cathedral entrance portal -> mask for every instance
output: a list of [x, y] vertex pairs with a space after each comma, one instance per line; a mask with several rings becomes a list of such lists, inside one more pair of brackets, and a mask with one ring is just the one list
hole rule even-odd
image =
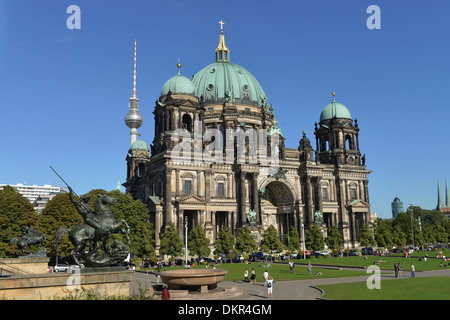
[[271, 223], [277, 230], [282, 242], [288, 235], [290, 227], [294, 225], [294, 212], [295, 198], [290, 188], [284, 183], [280, 181], [272, 181], [266, 185], [264, 194], [263, 215], [267, 215], [267, 228]]

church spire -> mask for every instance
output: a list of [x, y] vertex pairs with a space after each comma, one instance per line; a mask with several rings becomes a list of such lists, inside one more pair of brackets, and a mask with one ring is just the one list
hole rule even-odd
[[437, 182], [438, 184], [438, 203], [436, 209], [439, 210], [445, 206], [444, 203], [440, 187], [439, 180], [439, 178]]
[[216, 62], [219, 61], [225, 61], [229, 62], [230, 60], [230, 54], [229, 50], [226, 46], [225, 44], [225, 40], [223, 32], [223, 25], [225, 24], [222, 20], [218, 23], [221, 25], [221, 31], [220, 35], [219, 44], [215, 51], [216, 58]]
[[446, 200], [445, 204], [446, 208], [449, 208], [450, 202], [449, 204], [450, 196], [450, 190], [448, 188], [447, 180], [445, 177], [446, 191]]

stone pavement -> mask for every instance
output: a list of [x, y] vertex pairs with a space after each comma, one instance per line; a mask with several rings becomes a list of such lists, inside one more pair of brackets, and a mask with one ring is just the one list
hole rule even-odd
[[[371, 273], [366, 276], [345, 277], [287, 281], [274, 281], [273, 288], [273, 300], [315, 300], [321, 298], [322, 292], [316, 286], [327, 284], [333, 284], [355, 282], [366, 282]], [[224, 281], [218, 284], [222, 287], [234, 286], [243, 291], [242, 295], [226, 299], [227, 300], [267, 300], [267, 289], [262, 281], [257, 281], [255, 284], [245, 283], [241, 281]], [[156, 276], [153, 274], [147, 274], [136, 271], [130, 285], [130, 294], [137, 293], [139, 288], [144, 289], [156, 284]], [[446, 276], [450, 277], [450, 269], [416, 272], [416, 278], [422, 277], [441, 276]], [[394, 273], [390, 271], [381, 270], [381, 280], [394, 279]], [[410, 278], [410, 272], [408, 271], [403, 271], [403, 278]]]

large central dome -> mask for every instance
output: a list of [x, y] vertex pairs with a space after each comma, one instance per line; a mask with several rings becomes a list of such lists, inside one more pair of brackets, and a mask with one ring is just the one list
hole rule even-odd
[[226, 93], [231, 93], [231, 97], [236, 104], [247, 104], [260, 106], [262, 101], [266, 101], [266, 96], [262, 88], [254, 76], [246, 69], [238, 65], [225, 61], [218, 61], [207, 66], [194, 75], [192, 81], [196, 90], [196, 96], [202, 96], [206, 104], [222, 103], [226, 97]]
[[230, 97], [235, 104], [245, 104], [259, 106], [266, 106], [267, 100], [265, 93], [256, 79], [249, 71], [242, 67], [230, 62], [230, 54], [229, 50], [226, 46], [223, 31], [221, 32], [219, 45], [216, 50], [216, 61], [204, 68], [194, 75], [192, 79], [195, 89], [196, 96], [200, 98], [202, 96], [206, 104], [219, 104], [223, 103], [226, 97]]

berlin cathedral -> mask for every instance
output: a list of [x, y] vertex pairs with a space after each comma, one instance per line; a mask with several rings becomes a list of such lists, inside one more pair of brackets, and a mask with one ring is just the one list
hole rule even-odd
[[[215, 61], [202, 69], [190, 79], [182, 75], [178, 64], [178, 73], [162, 85], [161, 94], [154, 107], [155, 131], [152, 143], [148, 145], [137, 135], [137, 130], [143, 123], [135, 88], [129, 103], [130, 110], [125, 117], [125, 123], [131, 130], [131, 144], [126, 158], [127, 166], [127, 180], [123, 185], [129, 193], [147, 205], [155, 231], [155, 250], [159, 253], [161, 236], [172, 223], [183, 240], [186, 226], [189, 232], [199, 223], [204, 229], [212, 247], [219, 233], [226, 224], [236, 238], [243, 227], [249, 228], [257, 243], [261, 241], [264, 231], [272, 224], [283, 241], [290, 228], [294, 226], [300, 234], [312, 224], [317, 224], [325, 238], [330, 227], [336, 226], [343, 238], [345, 249], [359, 247], [360, 228], [365, 225], [372, 227], [369, 202], [368, 175], [371, 171], [366, 169], [365, 156], [360, 153], [359, 130], [357, 119], [353, 119], [349, 109], [336, 101], [334, 92], [331, 103], [323, 108], [314, 129], [315, 150], [304, 131], [300, 138], [298, 148], [285, 148], [285, 139], [275, 119], [274, 109], [268, 104], [266, 94], [254, 76], [243, 67], [231, 62], [230, 51], [225, 44], [225, 37], [221, 20], [219, 43], [215, 51]], [[256, 136], [258, 140], [245, 140], [243, 149], [244, 161], [236, 156], [229, 158], [230, 152], [236, 151], [236, 141], [217, 138], [213, 142], [221, 142], [222, 149], [210, 150], [202, 135], [212, 128], [226, 136], [230, 132], [264, 132]], [[268, 148], [268, 154], [277, 160], [275, 170], [273, 162], [262, 161], [260, 156], [255, 162], [249, 159], [251, 149], [259, 156], [261, 139], [269, 143], [276, 141], [275, 146]], [[192, 161], [176, 161], [180, 144], [193, 153], [187, 153]], [[204, 153], [213, 152], [216, 160], [222, 157], [223, 161], [196, 161]]]

